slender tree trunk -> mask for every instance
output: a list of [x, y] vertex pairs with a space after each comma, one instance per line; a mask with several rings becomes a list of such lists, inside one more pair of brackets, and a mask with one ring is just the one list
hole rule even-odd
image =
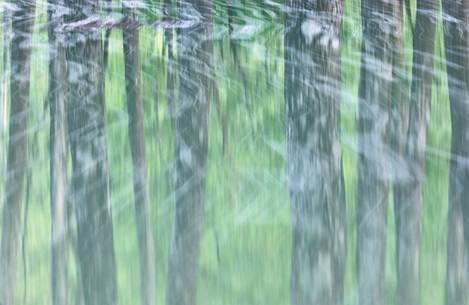
[[393, 70], [392, 65], [393, 58], [392, 33], [395, 29], [392, 28], [393, 13], [398, 2], [383, 0], [362, 0], [363, 41], [362, 46], [362, 64], [359, 90], [358, 155], [357, 225], [358, 243], [357, 247], [358, 289], [359, 305], [380, 305], [385, 304], [384, 293], [387, 209], [389, 185], [389, 174], [391, 170], [388, 163], [390, 114]]
[[[107, 28], [104, 32], [104, 46], [103, 44], [104, 52], [104, 73], [106, 72], [107, 64], [108, 66], [109, 54], [109, 48], [111, 32], [112, 28]], [[105, 6], [105, 11], [107, 15], [111, 15], [112, 11], [112, 0], [104, 0]]]
[[[406, 197], [404, 188], [407, 177], [402, 170], [406, 164], [406, 144], [409, 121], [409, 85], [405, 53], [404, 16], [404, 8], [405, 4], [403, 0], [399, 0], [394, 7], [394, 14], [393, 19], [395, 27], [392, 44], [394, 48], [393, 57], [393, 75], [392, 98], [392, 146], [396, 155], [396, 163], [393, 181], [393, 195], [395, 215], [396, 237], [396, 269], [398, 278], [397, 283], [398, 304], [405, 304], [407, 286], [409, 279], [404, 276], [406, 271], [408, 260], [402, 256], [407, 254], [405, 246], [400, 245], [406, 242], [401, 233], [401, 227], [406, 220], [405, 211], [401, 211], [402, 203]], [[414, 270], [419, 270], [419, 265], [410, 267]], [[410, 288], [414, 288], [414, 283], [411, 283]], [[410, 19], [410, 13], [407, 17]], [[403, 278], [402, 283], [400, 278]]]
[[0, 101], [0, 128], [6, 128], [7, 124], [7, 108], [8, 86], [7, 78], [8, 66], [7, 68], [8, 62], [9, 51], [10, 33], [10, 13], [8, 10], [4, 10], [2, 18], [3, 28], [2, 27], [3, 41], [3, 47], [2, 70], [0, 83], [1, 88]]
[[[153, 235], [151, 223], [151, 216], [148, 185], [148, 175], [147, 171], [148, 165], [145, 146], [143, 105], [141, 91], [139, 33], [137, 27], [131, 27], [123, 30], [123, 39], [125, 70], [125, 85], [127, 97], [127, 103], [129, 118], [129, 134], [133, 165], [133, 176], [135, 208], [135, 217], [137, 229], [137, 237], [139, 245], [141, 300], [142, 305], [154, 305], [156, 301], [155, 296], [156, 281], [155, 266], [155, 256]], [[123, 12], [125, 17], [131, 20], [136, 20], [137, 15], [135, 10], [127, 5], [131, 4], [123, 1]]]
[[226, 2], [227, 11], [228, 19], [229, 43], [230, 51], [232, 55], [234, 63], [238, 65], [239, 63], [237, 54], [237, 50], [235, 42], [232, 38], [231, 36], [233, 32], [234, 28], [235, 18], [235, 9], [234, 0], [225, 0]]
[[[392, 37], [393, 53], [393, 69], [392, 102], [392, 126], [391, 130], [392, 134], [392, 146], [395, 154], [399, 157], [398, 162], [404, 163], [404, 159], [408, 129], [409, 113], [409, 94], [410, 86], [405, 54], [404, 15], [404, 0], [400, 0], [394, 7], [393, 14], [393, 24], [395, 29]], [[398, 202], [401, 202], [404, 195], [402, 190], [404, 183], [402, 176], [402, 166], [397, 166], [394, 175], [393, 193], [395, 209], [397, 210]]]
[[19, 1], [15, 4], [17, 9], [12, 13], [12, 34], [10, 60], [10, 103], [9, 138], [4, 200], [0, 256], [0, 304], [5, 305], [13, 305], [15, 293], [19, 235], [26, 173], [27, 169], [27, 127], [29, 110], [30, 84], [31, 43], [33, 30], [35, 6], [33, 1]]
[[[448, 257], [446, 295], [447, 305], [454, 305], [469, 304], [467, 276], [468, 271], [467, 258], [469, 251], [469, 157], [469, 56], [467, 50], [469, 46], [469, 31], [468, 27], [469, 17], [469, 0], [443, 0], [443, 11], [444, 33], [447, 67], [449, 96], [451, 108], [452, 131], [449, 188], [449, 213], [448, 233], [456, 236], [448, 236]], [[461, 232], [461, 222], [464, 239], [460, 238]], [[463, 213], [461, 218], [456, 214], [460, 211]]]
[[[165, 28], [164, 37], [168, 55], [167, 71], [166, 78], [166, 95], [169, 109], [169, 113], [172, 126], [173, 130], [175, 127], [174, 119], [175, 97], [176, 76], [175, 57], [175, 50], [173, 46], [173, 28], [169, 26]], [[173, 5], [172, 0], [164, 0], [164, 18], [167, 23], [171, 23], [173, 16]]]
[[461, 204], [454, 204], [450, 203], [448, 211], [448, 218], [447, 263], [446, 285], [445, 286], [446, 291], [445, 294], [446, 296], [445, 305], [468, 305], [467, 301], [469, 300], [469, 286], [467, 270], [467, 254], [465, 251], [464, 229], [462, 209]]
[[409, 114], [408, 129], [404, 155], [404, 159], [409, 170], [409, 177], [403, 177], [400, 193], [395, 199], [395, 207], [397, 247], [397, 276], [399, 305], [420, 305], [420, 254], [421, 212], [423, 201], [423, 184], [425, 176], [425, 156], [427, 129], [431, 103], [436, 23], [438, 4], [437, 0], [417, 0], [416, 22], [413, 39], [413, 67]]
[[[84, 305], [84, 296], [81, 272], [79, 266], [76, 270], [74, 275], [76, 280], [76, 285], [74, 288], [75, 292], [74, 299], [74, 305]], [[70, 230], [68, 237], [70, 242], [69, 244], [74, 257], [76, 258], [75, 261], [77, 265], [79, 264], [78, 257], [79, 259], [77, 231], [75, 230]], [[71, 223], [74, 219], [72, 216], [73, 209], [68, 208], [69, 213], [68, 218]]]
[[[68, 114], [69, 139], [71, 147], [73, 177], [72, 188], [73, 200], [77, 221], [78, 263], [81, 273], [85, 305], [115, 305], [117, 301], [116, 265], [113, 241], [112, 216], [109, 194], [109, 181], [105, 127], [104, 82], [103, 50], [101, 32], [97, 30], [80, 29], [68, 33], [66, 55], [68, 67], [69, 93]], [[99, 1], [79, 0], [65, 0], [70, 10], [66, 20], [73, 23], [99, 14]]]
[[67, 183], [67, 153], [68, 153], [66, 136], [67, 130], [66, 104], [67, 100], [65, 48], [64, 47], [63, 35], [55, 33], [55, 28], [63, 22], [59, 11], [64, 3], [60, 0], [48, 0], [48, 7], [49, 61], [49, 91], [48, 95], [49, 101], [51, 122], [50, 127], [50, 167], [51, 183], [50, 187], [51, 201], [51, 244], [52, 260], [51, 265], [52, 287], [52, 299], [54, 305], [61, 305], [68, 304], [68, 295], [67, 280], [68, 270], [67, 266], [68, 262], [68, 245], [67, 238], [68, 232]]
[[340, 133], [341, 65], [340, 54], [340, 39], [343, 5], [343, 0], [325, 1], [318, 1], [314, 4], [299, 0], [289, 0], [288, 5], [289, 12], [286, 16], [284, 45], [285, 55], [285, 104], [287, 143], [287, 168], [292, 209], [293, 225], [291, 297], [293, 305], [327, 304], [338, 305], [343, 303], [345, 255], [345, 200]]
[[175, 201], [174, 218], [169, 265], [167, 300], [167, 305], [196, 305], [199, 252], [200, 241], [203, 222], [204, 200], [207, 169], [206, 169], [208, 146], [208, 120], [209, 106], [212, 93], [210, 86], [210, 79], [213, 75], [212, 58], [213, 54], [212, 39], [212, 0], [200, 0], [189, 4], [185, 2], [181, 3], [179, 8], [181, 15], [192, 16], [196, 13], [190, 9], [196, 9], [202, 17], [201, 22], [189, 28], [181, 29], [178, 35], [179, 96], [174, 110], [175, 118], [176, 166]]

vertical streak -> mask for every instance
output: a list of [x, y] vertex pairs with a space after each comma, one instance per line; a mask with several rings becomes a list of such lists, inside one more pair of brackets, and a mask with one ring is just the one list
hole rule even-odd
[[14, 301], [16, 282], [17, 256], [22, 207], [24, 199], [24, 191], [27, 166], [27, 127], [29, 110], [30, 82], [31, 43], [33, 30], [35, 6], [33, 1], [18, 1], [16, 10], [12, 13], [12, 32], [10, 60], [10, 104], [9, 137], [4, 201], [0, 256], [0, 304], [5, 305], [13, 305]]

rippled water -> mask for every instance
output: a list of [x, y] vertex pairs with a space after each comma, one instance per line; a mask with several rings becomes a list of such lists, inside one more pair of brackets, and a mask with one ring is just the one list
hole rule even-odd
[[2, 212], [0, 263], [0, 305], [24, 304], [143, 305], [273, 304], [450, 305], [468, 304], [469, 201], [469, 1], [463, 0], [320, 0], [254, 1], [234, 0], [160, 1], [36, 0], [1, 1], [0, 160]]

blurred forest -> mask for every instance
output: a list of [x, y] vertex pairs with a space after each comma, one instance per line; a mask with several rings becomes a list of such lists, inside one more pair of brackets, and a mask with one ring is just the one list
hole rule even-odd
[[122, 304], [211, 305], [234, 304], [349, 305], [469, 305], [469, 0], [14, 0], [0, 0], [0, 216], [0, 305], [113, 305]]

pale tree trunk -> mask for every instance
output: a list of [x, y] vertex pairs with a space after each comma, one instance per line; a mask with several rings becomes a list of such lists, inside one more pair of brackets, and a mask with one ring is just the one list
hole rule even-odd
[[392, 26], [393, 13], [398, 2], [382, 0], [362, 0], [363, 41], [362, 46], [362, 63], [359, 90], [358, 149], [359, 158], [358, 163], [357, 216], [357, 259], [358, 293], [359, 305], [380, 305], [385, 304], [384, 293], [385, 275], [386, 231], [390, 167], [388, 163], [390, 143], [389, 138], [390, 115], [393, 69], [392, 70], [393, 56], [392, 36], [394, 30]]
[[123, 30], [123, 40], [125, 71], [125, 86], [127, 98], [127, 104], [129, 119], [129, 135], [133, 166], [133, 176], [135, 211], [135, 218], [137, 229], [137, 236], [139, 247], [141, 302], [142, 305], [154, 305], [156, 301], [155, 296], [156, 281], [155, 266], [155, 254], [151, 218], [148, 183], [148, 175], [147, 171], [148, 165], [145, 146], [143, 102], [141, 95], [141, 88], [139, 34], [138, 29], [132, 25], [132, 21], [136, 21], [137, 15], [135, 9], [129, 7], [127, 1], [123, 1], [123, 10], [124, 16], [130, 20], [130, 27]]
[[401, 191], [400, 196], [395, 198], [395, 206], [397, 249], [397, 266], [398, 300], [400, 305], [420, 305], [420, 258], [421, 224], [421, 212], [423, 201], [423, 186], [425, 175], [425, 157], [427, 129], [431, 103], [436, 23], [438, 4], [437, 0], [417, 0], [417, 8], [416, 21], [413, 39], [413, 57], [412, 80], [410, 97], [408, 129], [404, 153], [404, 161], [409, 172], [407, 177], [402, 177]]
[[298, 0], [289, 0], [285, 24], [284, 52], [285, 56], [285, 117], [287, 144], [287, 172], [292, 211], [293, 234], [292, 251], [291, 299], [293, 305], [302, 305], [325, 304], [338, 305], [343, 303], [344, 283], [344, 273], [346, 253], [345, 228], [345, 199], [340, 132], [341, 66], [340, 53], [340, 40], [343, 6], [343, 0], [309, 2]]
[[[467, 261], [467, 256], [469, 252], [469, 142], [469, 58], [468, 50], [469, 44], [469, 32], [468, 28], [469, 16], [469, 0], [443, 0], [443, 13], [444, 33], [447, 67], [449, 96], [451, 108], [452, 137], [451, 142], [451, 155], [449, 179], [449, 196], [448, 233], [455, 236], [448, 236], [448, 258], [446, 292], [446, 305], [461, 305], [469, 304], [469, 299], [467, 277], [468, 270]], [[458, 212], [463, 214], [458, 217]], [[460, 238], [462, 232], [464, 238]], [[462, 224], [463, 229], [460, 233]]]
[[469, 300], [469, 286], [467, 270], [467, 254], [465, 251], [464, 229], [462, 209], [461, 204], [450, 204], [448, 210], [448, 229], [447, 252], [447, 269], [445, 289], [445, 305], [468, 305], [467, 301]]
[[66, 136], [67, 130], [66, 104], [67, 102], [66, 69], [65, 52], [63, 36], [55, 32], [55, 28], [63, 22], [59, 11], [63, 5], [63, 1], [59, 0], [48, 0], [48, 7], [49, 61], [49, 90], [48, 95], [51, 121], [50, 126], [50, 168], [51, 182], [50, 186], [51, 204], [51, 251], [52, 255], [51, 266], [52, 288], [52, 300], [54, 305], [61, 305], [68, 304], [68, 291], [67, 282], [68, 270], [67, 266], [68, 262], [68, 246], [67, 237], [68, 233], [67, 180], [67, 153], [68, 153]]
[[196, 305], [197, 293], [198, 263], [199, 259], [201, 233], [203, 224], [204, 202], [207, 170], [206, 166], [208, 149], [208, 122], [209, 106], [212, 95], [210, 83], [213, 76], [212, 17], [212, 0], [201, 0], [190, 3], [181, 1], [179, 9], [180, 16], [194, 16], [199, 13], [202, 17], [201, 22], [179, 31], [177, 48], [178, 56], [179, 89], [178, 96], [174, 109], [174, 128], [176, 148], [176, 179], [174, 191], [175, 200], [173, 224], [168, 276], [167, 305]]
[[[71, 149], [73, 176], [72, 189], [73, 201], [77, 222], [77, 234], [78, 264], [81, 274], [85, 305], [115, 305], [117, 301], [116, 264], [113, 240], [112, 215], [109, 194], [109, 181], [105, 124], [103, 47], [100, 29], [79, 28], [67, 33], [67, 42], [66, 53], [68, 73], [69, 99], [67, 107], [68, 119], [68, 133]], [[67, 0], [66, 4], [70, 10], [66, 22], [75, 22], [99, 16], [99, 1], [79, 0], [81, 1]]]
[[24, 191], [27, 166], [27, 133], [30, 91], [30, 67], [35, 6], [34, 1], [19, 1], [15, 3], [16, 9], [12, 14], [12, 34], [10, 60], [10, 104], [9, 137], [4, 199], [0, 257], [0, 304], [5, 305], [10, 305], [14, 304], [16, 281], [19, 235], [22, 207], [24, 199]]

